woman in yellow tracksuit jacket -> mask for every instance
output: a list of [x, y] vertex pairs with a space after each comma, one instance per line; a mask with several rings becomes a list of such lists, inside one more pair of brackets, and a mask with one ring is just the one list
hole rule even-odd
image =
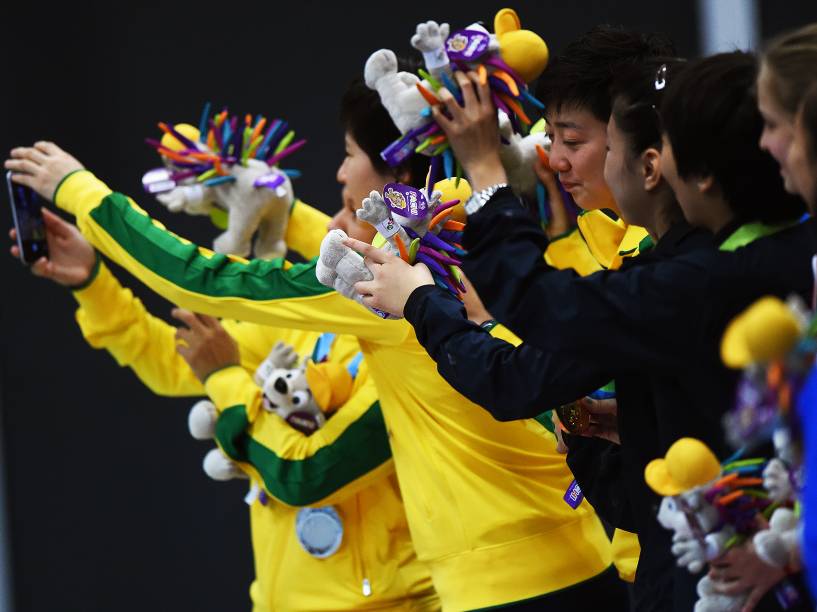
[[[364, 361], [360, 364], [349, 400], [314, 434], [306, 437], [277, 416], [261, 409], [261, 393], [251, 376], [278, 340], [294, 346], [299, 355], [310, 355], [320, 335], [316, 332], [282, 329], [228, 320], [221, 322], [239, 346], [242, 366], [234, 371], [235, 395], [242, 398], [241, 404], [224, 404], [213, 398], [220, 414], [217, 441], [269, 496], [250, 503], [251, 534], [256, 576], [249, 590], [254, 611], [389, 610], [438, 610], [440, 605], [426, 567], [418, 561], [412, 545], [376, 392]], [[166, 396], [204, 396], [204, 387], [176, 351], [175, 328], [150, 314], [128, 289], [123, 288], [104, 265], [98, 265], [92, 278], [73, 293], [80, 306], [75, 316], [85, 337], [93, 347], [107, 349], [122, 366], [129, 366], [152, 392]], [[341, 518], [343, 530], [341, 547], [327, 559], [308, 555], [297, 539], [296, 522], [301, 506], [331, 506]], [[325, 227], [329, 217], [297, 201], [293, 208], [287, 240], [305, 256], [317, 252], [323, 232], [311, 229]], [[357, 358], [360, 350], [356, 338], [338, 335], [332, 343], [326, 359], [347, 365]]]
[[[123, 195], [113, 192], [86, 170], [67, 175], [54, 195], [57, 205], [75, 215], [80, 229], [96, 247], [171, 301], [191, 310], [278, 326], [356, 335], [380, 398], [413, 542], [420, 560], [426, 562], [445, 610], [471, 610], [517, 602], [565, 589], [603, 573], [610, 565], [610, 543], [592, 508], [585, 502], [574, 510], [563, 499], [572, 479], [563, 457], [555, 453], [555, 439], [546, 439], [523, 422], [500, 423], [456, 392], [438, 376], [435, 365], [415, 339], [411, 326], [402, 321], [383, 321], [354, 302], [317, 283], [313, 263], [292, 265], [283, 260], [259, 261], [213, 254], [171, 234]], [[246, 372], [236, 367], [217, 371], [206, 380], [206, 392], [223, 406], [243, 403], [234, 386]]]

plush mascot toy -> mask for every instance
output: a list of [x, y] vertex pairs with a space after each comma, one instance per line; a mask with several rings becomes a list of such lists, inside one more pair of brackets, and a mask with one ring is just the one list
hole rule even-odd
[[[266, 412], [274, 414], [305, 435], [310, 435], [325, 424], [327, 416], [343, 404], [350, 396], [353, 385], [352, 374], [342, 365], [334, 362], [324, 361], [318, 364], [308, 358], [298, 365], [299, 357], [291, 346], [278, 342], [255, 372], [254, 380], [263, 390], [263, 407]], [[196, 440], [214, 440], [218, 415], [214, 405], [208, 400], [201, 400], [192, 407], [188, 420], [189, 431]], [[206, 474], [216, 480], [229, 480], [235, 478], [248, 478], [237, 462], [229, 458], [218, 448], [214, 448], [205, 455], [203, 467]]]
[[[681, 438], [668, 449], [665, 457], [651, 461], [645, 469], [645, 480], [652, 490], [663, 496], [658, 515], [659, 524], [674, 532], [672, 550], [678, 560], [678, 564], [693, 573], [699, 573], [706, 564], [757, 531], [758, 517], [770, 512], [773, 507], [766, 493], [756, 487], [764, 482], [759, 475], [765, 464], [763, 459], [730, 460], [722, 466], [709, 448], [699, 440], [691, 438]], [[698, 599], [694, 612], [739, 612], [746, 598], [745, 594], [729, 596], [718, 593], [714, 582], [707, 575], [698, 582]]]
[[143, 186], [171, 211], [192, 214], [210, 215], [216, 225], [225, 231], [215, 239], [213, 246], [216, 252], [244, 256], [252, 254], [261, 258], [273, 258], [285, 255], [287, 246], [284, 241], [289, 211], [294, 199], [290, 176], [297, 176], [297, 171], [278, 168], [280, 161], [304, 145], [305, 139], [293, 143], [294, 131], [287, 131], [287, 123], [277, 119], [268, 124], [266, 118], [229, 116], [226, 109], [210, 117], [210, 104], [206, 104], [198, 128], [187, 124], [168, 125], [160, 122], [159, 127], [164, 132], [161, 141], [147, 140], [160, 154], [165, 166], [148, 171], [143, 178]]
[[[418, 189], [398, 183], [387, 184], [382, 195], [374, 190], [363, 202], [363, 207], [356, 211], [357, 217], [375, 227], [379, 231], [372, 244], [382, 243], [384, 248], [409, 263], [422, 262], [428, 266], [437, 284], [459, 298], [465, 291], [460, 269], [460, 257], [465, 254], [460, 245], [464, 223], [453, 219], [461, 209], [460, 203], [470, 197], [470, 186], [463, 180], [447, 179], [436, 184], [429, 198], [429, 187]], [[348, 236], [341, 230], [331, 230], [322, 242], [315, 273], [319, 282], [360, 303], [363, 299], [353, 288], [355, 283], [373, 278], [362, 257], [341, 243]], [[388, 318], [392, 316], [375, 309], [379, 316]], [[457, 196], [443, 201], [443, 193]]]
[[366, 84], [378, 92], [384, 106], [403, 135], [380, 154], [386, 162], [395, 167], [414, 152], [432, 155], [432, 167], [435, 173], [444, 173], [445, 177], [461, 176], [462, 171], [452, 152], [445, 136], [431, 116], [430, 106], [441, 104], [436, 92], [443, 86], [461, 101], [461, 93], [452, 74], [456, 71], [477, 71], [481, 80], [490, 86], [492, 99], [498, 110], [498, 119], [504, 146], [499, 151], [511, 185], [519, 194], [532, 194], [537, 183], [532, 167], [537, 155], [537, 145], [545, 149], [549, 143], [541, 125], [536, 129], [522, 106], [525, 102], [541, 111], [544, 106], [529, 93], [527, 83], [538, 77], [548, 64], [548, 49], [541, 37], [528, 30], [523, 30], [516, 12], [511, 9], [503, 9], [495, 16], [493, 36], [479, 23], [450, 34], [449, 25], [430, 21], [418, 25], [410, 43], [424, 55], [427, 70], [420, 70], [420, 76], [399, 71], [395, 54], [386, 48], [376, 51], [367, 60], [364, 71]]
[[802, 533], [800, 518], [800, 497], [803, 479], [802, 458], [799, 440], [799, 424], [794, 407], [809, 375], [813, 374], [817, 342], [817, 321], [799, 298], [793, 297], [786, 302], [771, 296], [760, 299], [733, 320], [724, 334], [721, 347], [722, 359], [727, 366], [743, 370], [735, 408], [726, 416], [725, 425], [733, 443], [750, 441], [758, 444], [772, 439], [776, 454], [763, 471], [763, 483], [771, 498], [778, 506], [772, 515], [767, 529], [759, 531], [753, 538], [754, 549], [762, 560], [772, 566], [787, 567], [796, 556]]

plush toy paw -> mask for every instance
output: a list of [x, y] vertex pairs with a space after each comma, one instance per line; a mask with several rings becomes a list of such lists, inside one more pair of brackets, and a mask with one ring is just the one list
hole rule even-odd
[[373, 278], [371, 273], [365, 265], [362, 257], [344, 245], [342, 241], [348, 237], [342, 230], [331, 230], [322, 241], [319, 259], [316, 266], [316, 275], [319, 282], [326, 286], [331, 287], [349, 299], [362, 303], [362, 298], [353, 288], [354, 283]]
[[775, 458], [768, 463], [763, 472], [763, 486], [769, 493], [770, 499], [776, 502], [782, 502], [787, 500], [792, 496], [793, 492], [789, 470], [785, 463], [779, 459]]
[[271, 242], [267, 241], [262, 241], [259, 235], [254, 244], [253, 251], [254, 257], [262, 259], [274, 259], [284, 257], [287, 252], [287, 243], [283, 240], [276, 240]]
[[677, 565], [680, 567], [685, 567], [692, 573], [698, 573], [703, 569], [706, 562], [706, 552], [696, 538], [674, 538], [671, 551], [677, 559]]
[[364, 79], [367, 86], [371, 89], [376, 90], [379, 81], [386, 76], [398, 73], [398, 65], [397, 58], [393, 51], [386, 49], [380, 49], [372, 54], [366, 62], [364, 69]]
[[214, 404], [208, 400], [200, 400], [191, 408], [188, 418], [188, 427], [191, 435], [194, 439], [201, 440], [209, 440], [215, 438], [215, 425], [218, 418], [218, 414]]
[[249, 477], [238, 467], [236, 463], [224, 455], [220, 449], [214, 448], [205, 455], [203, 466], [204, 472], [211, 478], [218, 481], [225, 481], [235, 479], [248, 479]]
[[213, 244], [213, 250], [218, 253], [225, 254], [236, 255], [241, 257], [245, 257], [249, 255], [251, 251], [251, 244], [249, 239], [242, 238], [234, 232], [228, 230], [214, 239]]
[[379, 227], [385, 222], [392, 219], [390, 210], [379, 191], [371, 191], [369, 197], [363, 200], [362, 207], [356, 211], [357, 218], [370, 224], [375, 227]]
[[697, 587], [697, 591], [699, 598], [694, 608], [694, 612], [739, 612], [745, 599], [745, 596], [731, 596], [722, 594], [717, 590], [715, 581], [706, 576], [699, 580]]
[[277, 369], [291, 369], [296, 367], [299, 359], [298, 355], [295, 351], [294, 347], [279, 340], [273, 347], [268, 355], [263, 362], [259, 365], [254, 374], [254, 380], [258, 385], [262, 387], [273, 371]]
[[201, 215], [209, 214], [212, 208], [212, 203], [208, 200], [206, 189], [201, 185], [184, 185], [178, 186], [167, 192], [161, 193], [156, 196], [158, 201], [168, 208], [172, 213], [183, 212], [188, 214]]
[[791, 509], [784, 508], [777, 508], [772, 515], [769, 524], [769, 529], [758, 532], [753, 539], [755, 550], [759, 558], [769, 565], [784, 567], [790, 562], [793, 552], [799, 544], [800, 528], [800, 521]]
[[432, 20], [419, 24], [416, 26], [416, 32], [411, 39], [411, 46], [423, 53], [444, 49], [444, 44], [449, 35], [450, 31], [449, 24], [445, 23], [439, 24]]

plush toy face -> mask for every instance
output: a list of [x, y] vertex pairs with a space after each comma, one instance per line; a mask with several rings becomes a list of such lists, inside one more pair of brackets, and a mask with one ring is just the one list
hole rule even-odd
[[685, 515], [680, 509], [674, 497], [664, 497], [660, 505], [657, 518], [662, 527], [672, 531], [679, 536], [684, 537], [691, 537], [691, 531]]
[[263, 390], [265, 398], [264, 405], [267, 410], [277, 412], [286, 418], [290, 413], [297, 411], [307, 411], [318, 410], [317, 406], [313, 401], [303, 368], [292, 369], [273, 369], [263, 386]]

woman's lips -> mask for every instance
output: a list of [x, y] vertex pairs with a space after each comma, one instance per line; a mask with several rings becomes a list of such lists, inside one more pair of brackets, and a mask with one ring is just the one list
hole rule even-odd
[[580, 185], [578, 183], [567, 181], [561, 181], [561, 183], [564, 189], [569, 192], [570, 191]]

